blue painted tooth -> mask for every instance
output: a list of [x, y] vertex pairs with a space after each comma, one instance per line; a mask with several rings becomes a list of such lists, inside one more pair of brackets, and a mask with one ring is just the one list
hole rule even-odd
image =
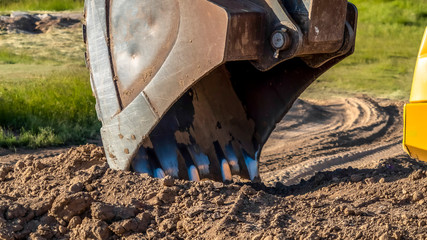
[[132, 162], [132, 167], [134, 171], [141, 173], [146, 173], [150, 175], [151, 176], [153, 176], [153, 174], [152, 170], [150, 166], [150, 161], [148, 156], [147, 153], [143, 147], [141, 147], [138, 152], [136, 156]]
[[226, 145], [225, 149], [225, 153], [232, 171], [234, 173], [240, 173], [240, 168], [238, 163], [238, 159], [234, 151], [233, 147], [231, 143], [230, 143]]
[[246, 151], [242, 149], [243, 155], [248, 171], [251, 182], [252, 181], [259, 175], [258, 172], [258, 164], [257, 160], [258, 150], [255, 155], [255, 159], [249, 156], [249, 155]]
[[193, 159], [192, 155], [189, 150], [189, 146], [183, 144], [179, 144], [178, 147], [182, 157], [183, 157], [186, 167], [187, 165], [187, 170], [188, 176], [190, 181], [199, 181], [200, 179], [200, 177], [197, 168], [194, 164], [195, 164]]
[[209, 169], [210, 161], [207, 155], [206, 155], [202, 152], [201, 151], [198, 146], [194, 145], [192, 146], [188, 146], [188, 149], [191, 154], [192, 155], [199, 172], [200, 175], [205, 176], [209, 174]]
[[165, 175], [164, 171], [160, 168], [156, 168], [154, 171], [154, 176], [155, 178], [159, 178], [160, 179], [165, 177]]
[[178, 170], [179, 172], [178, 166], [177, 151], [176, 153], [177, 147], [174, 139], [168, 138], [168, 137], [160, 139], [154, 138], [152, 136], [151, 140], [156, 154], [162, 169], [163, 169], [164, 173], [173, 177], [178, 178]]

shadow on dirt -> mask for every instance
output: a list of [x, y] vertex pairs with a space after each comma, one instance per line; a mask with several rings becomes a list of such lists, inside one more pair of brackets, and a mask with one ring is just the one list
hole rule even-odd
[[269, 187], [262, 183], [236, 183], [239, 185], [249, 185], [258, 191], [262, 190], [270, 194], [285, 197], [291, 195], [303, 195], [310, 192], [313, 192], [324, 187], [331, 187], [343, 183], [360, 183], [394, 182], [407, 177], [417, 170], [422, 170], [427, 171], [427, 163], [410, 158], [409, 156], [402, 155], [397, 157], [381, 160], [375, 168], [369, 169], [360, 169], [349, 167], [345, 169], [337, 169], [333, 171], [317, 172], [314, 176], [307, 180], [302, 179], [299, 184], [288, 186], [286, 186], [279, 182], [276, 182], [275, 187]]

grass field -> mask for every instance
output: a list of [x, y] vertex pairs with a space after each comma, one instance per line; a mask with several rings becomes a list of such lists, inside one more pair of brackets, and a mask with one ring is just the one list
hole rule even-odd
[[46, 34], [34, 35], [8, 34], [0, 35], [0, 147], [15, 147], [19, 146], [38, 147], [52, 146], [62, 144], [83, 143], [89, 138], [95, 138], [99, 133], [99, 125], [94, 108], [95, 100], [92, 95], [89, 80], [89, 75], [84, 62], [84, 45], [82, 39], [81, 30], [79, 28], [64, 30], [56, 29]]
[[55, 11], [74, 10], [78, 10], [83, 8], [84, 0], [1, 0], [0, 5], [0, 12], [4, 12], [15, 11], [19, 10], [22, 11], [33, 11], [37, 10], [48, 11]]
[[[0, 34], [0, 147], [26, 146], [31, 147], [41, 147], [62, 144], [82, 143], [88, 139], [98, 137], [100, 124], [97, 119], [94, 106], [95, 102], [91, 92], [88, 72], [85, 67], [83, 57], [84, 49], [80, 29], [55, 30], [46, 34], [34, 35]], [[361, 93], [376, 97], [382, 97], [401, 100], [409, 97], [414, 65], [420, 42], [427, 20], [427, 2], [416, 0], [353, 0], [359, 10], [359, 17], [356, 48], [356, 52], [324, 75], [303, 94], [303, 98], [329, 98], [333, 96], [349, 96]], [[13, 10], [73, 10], [82, 8], [82, 1], [51, 0], [41, 1], [28, 0], [20, 1], [2, 0], [0, 4], [0, 12], [9, 12]]]

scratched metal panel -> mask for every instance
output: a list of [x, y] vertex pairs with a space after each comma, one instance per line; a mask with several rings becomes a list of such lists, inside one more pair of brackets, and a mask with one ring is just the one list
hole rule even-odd
[[97, 104], [99, 105], [98, 112], [98, 116], [102, 121], [103, 123], [107, 122], [116, 114], [120, 111], [120, 106], [118, 100], [111, 67], [109, 51], [106, 38], [107, 38], [106, 19], [105, 4], [105, 0], [86, 0], [86, 11], [87, 41], [88, 57], [90, 60], [90, 67], [92, 79], [91, 84], [97, 99]]
[[158, 120], [145, 97], [140, 93], [132, 103], [119, 114], [114, 117], [108, 124], [104, 124], [101, 130], [101, 134], [108, 162], [111, 168], [125, 170], [129, 169], [131, 159], [135, 156], [139, 146]]
[[111, 2], [110, 32], [111, 30], [111, 49], [113, 62], [116, 74], [118, 78], [118, 88], [123, 106], [127, 106], [144, 88], [156, 74], [161, 67], [168, 56], [177, 38], [180, 21], [180, 13], [178, 0], [146, 0], [142, 1], [138, 0], [115, 0]]
[[227, 11], [229, 15], [229, 22], [227, 34], [227, 39], [225, 55], [226, 61], [251, 60], [256, 60], [261, 53], [263, 45], [266, 39], [265, 36], [265, 27], [267, 24], [265, 16], [267, 13], [263, 8], [256, 4], [248, 1], [211, 0], [211, 1]]
[[144, 91], [153, 107], [160, 116], [164, 114], [169, 107], [192, 85], [203, 76], [224, 61], [224, 55], [228, 22], [228, 15], [226, 11], [214, 4], [207, 1], [181, 0], [179, 5], [180, 19], [178, 38], [168, 57], [163, 65], [151, 81], [146, 87]]
[[[310, 16], [309, 14], [310, 24], [308, 34], [308, 40], [313, 43], [320, 42], [324, 43], [331, 42], [336, 42], [341, 43], [343, 38], [345, 22], [347, 10], [347, 0], [313, 0], [310, 9]], [[337, 44], [338, 48], [333, 50], [338, 50], [341, 45]]]

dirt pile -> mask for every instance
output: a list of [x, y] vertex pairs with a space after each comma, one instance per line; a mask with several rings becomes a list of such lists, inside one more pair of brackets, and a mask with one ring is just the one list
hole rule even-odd
[[30, 154], [11, 153], [4, 156], [0, 155], [0, 239], [117, 239], [123, 237], [130, 239], [364, 239], [427, 239], [427, 164], [411, 159], [402, 151], [401, 144], [402, 118], [401, 103], [366, 98], [327, 101], [300, 101], [274, 132], [260, 163], [264, 183], [251, 183], [237, 178], [226, 184], [210, 181], [192, 182], [168, 178], [161, 180], [152, 178], [142, 174], [109, 169], [101, 147], [87, 145], [69, 149], [60, 155], [60, 150], [35, 152]]
[[87, 145], [70, 149], [66, 154], [44, 159], [30, 159], [19, 161], [13, 166], [1, 166], [0, 173], [0, 239], [39, 239], [48, 238], [103, 239], [125, 237], [137, 239], [145, 238], [186, 239], [225, 239], [229, 238], [250, 239], [318, 239], [322, 238], [345, 239], [354, 238], [407, 239], [427, 239], [427, 165], [402, 156], [379, 161], [376, 167], [371, 170], [350, 168], [318, 173], [309, 180], [289, 187], [277, 182], [273, 187], [236, 180], [232, 183], [226, 184], [211, 181], [191, 182], [168, 178], [160, 180], [136, 173], [108, 169], [101, 147]]
[[24, 12], [14, 12], [10, 15], [6, 16], [0, 16], [0, 31], [6, 31], [9, 33], [14, 33], [35, 34], [47, 32], [54, 28], [64, 28], [79, 27], [82, 20], [82, 14], [63, 13], [55, 14], [32, 14]]

